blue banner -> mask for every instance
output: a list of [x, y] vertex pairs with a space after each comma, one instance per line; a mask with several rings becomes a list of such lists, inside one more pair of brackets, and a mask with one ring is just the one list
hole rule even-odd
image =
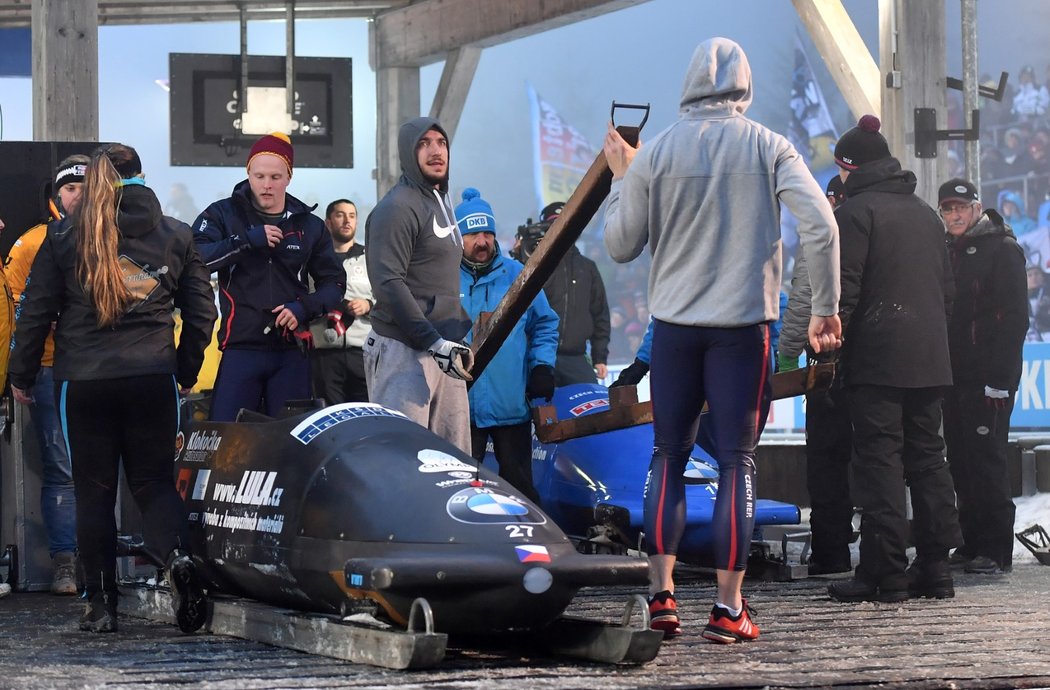
[[0, 30], [0, 77], [31, 77], [31, 33], [30, 28], [5, 28]]

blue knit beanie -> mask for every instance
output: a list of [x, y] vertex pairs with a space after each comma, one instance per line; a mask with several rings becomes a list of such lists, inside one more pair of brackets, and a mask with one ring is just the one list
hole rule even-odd
[[461, 235], [480, 232], [496, 233], [496, 226], [492, 209], [489, 203], [482, 199], [478, 190], [474, 188], [466, 188], [462, 194], [463, 203], [456, 207], [455, 213]]

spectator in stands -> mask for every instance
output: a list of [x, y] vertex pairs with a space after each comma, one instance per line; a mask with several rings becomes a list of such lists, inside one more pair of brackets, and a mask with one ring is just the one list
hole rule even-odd
[[1045, 115], [1050, 105], [1050, 93], [1045, 85], [1036, 84], [1034, 78], [1034, 68], [1030, 65], [1025, 65], [1020, 72], [1018, 90], [1013, 100], [1013, 106], [1012, 113], [1022, 119], [1030, 119]]
[[999, 212], [1011, 227], [1015, 235], [1019, 237], [1035, 229], [1036, 222], [1025, 214], [1025, 202], [1022, 196], [1012, 189], [1006, 189], [999, 193], [997, 201]]
[[1040, 256], [1038, 252], [1033, 252], [1028, 254], [1026, 265], [1029, 311], [1029, 329], [1025, 339], [1030, 342], [1045, 342], [1050, 341], [1050, 280], [1040, 265]]
[[1003, 151], [1004, 168], [1003, 172], [1005, 177], [1011, 177], [1025, 175], [1029, 172], [1032, 163], [1027, 145], [1028, 139], [1028, 132], [1020, 127], [1011, 127], [1006, 132], [1004, 136], [1005, 149]]

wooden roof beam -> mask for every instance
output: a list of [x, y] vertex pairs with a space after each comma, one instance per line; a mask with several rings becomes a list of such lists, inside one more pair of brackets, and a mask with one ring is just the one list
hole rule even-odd
[[639, 0], [545, 0], [541, 2], [496, 3], [485, 0], [424, 0], [401, 8], [380, 13], [375, 20], [376, 44], [375, 68], [420, 66], [444, 60], [452, 50], [470, 45], [482, 48], [523, 37], [624, 8], [639, 5]]
[[834, 80], [855, 118], [869, 113], [881, 117], [881, 89], [879, 68], [840, 0], [792, 0], [797, 12], [803, 24], [820, 53]]

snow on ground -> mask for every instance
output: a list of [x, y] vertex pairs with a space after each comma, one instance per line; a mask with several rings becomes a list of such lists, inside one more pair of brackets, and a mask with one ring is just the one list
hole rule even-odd
[[[1040, 525], [1050, 533], [1050, 494], [1045, 492], [1026, 497], [1018, 497], [1013, 499], [1016, 506], [1016, 510], [1014, 532], [1018, 533], [1036, 524]], [[1034, 556], [1020, 541], [1015, 539], [1013, 557], [1015, 563], [1037, 562]]]

